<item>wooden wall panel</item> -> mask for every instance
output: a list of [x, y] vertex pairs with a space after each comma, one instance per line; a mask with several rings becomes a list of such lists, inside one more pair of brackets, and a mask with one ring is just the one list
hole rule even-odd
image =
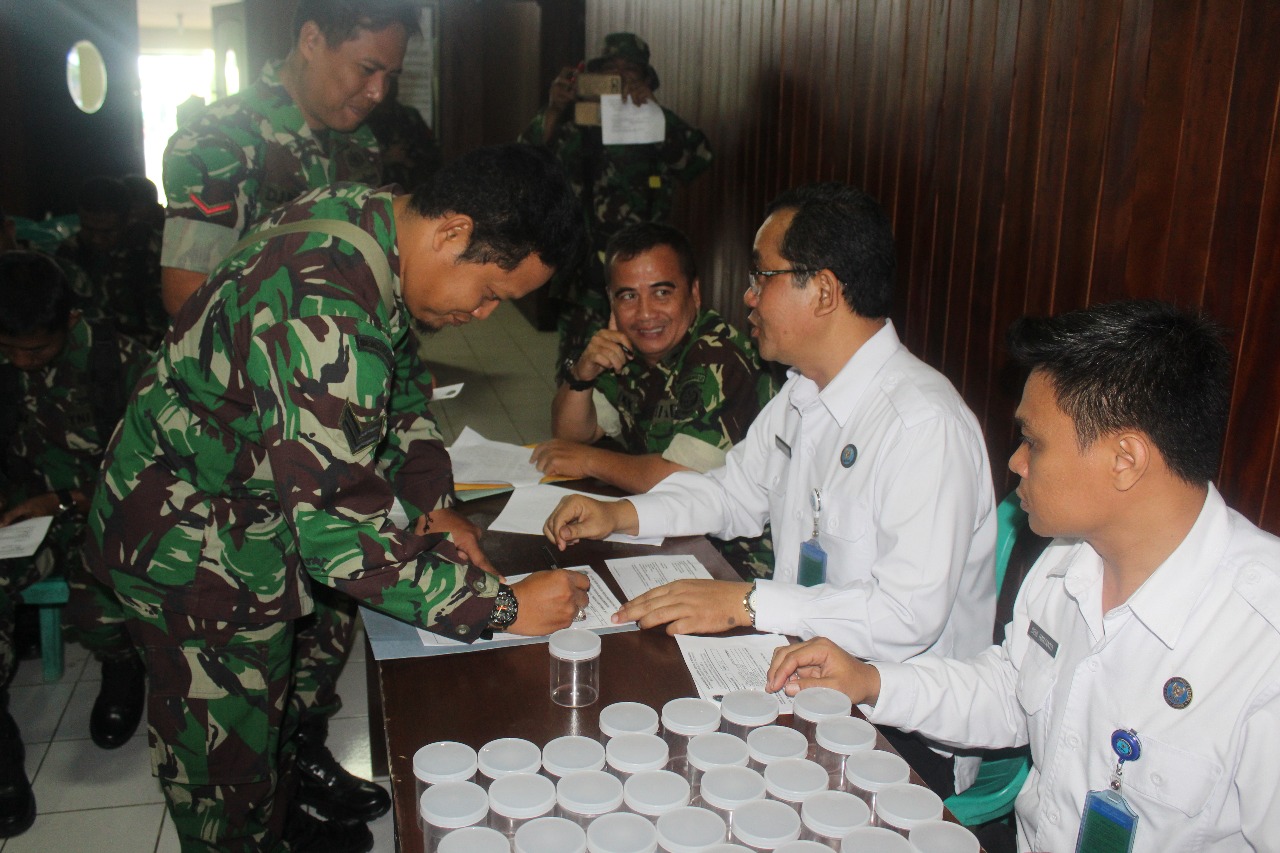
[[[605, 0], [586, 0], [588, 53], [612, 30], [636, 30], [648, 40], [664, 83], [658, 99], [710, 135], [717, 165], [686, 194], [677, 216], [703, 254], [704, 294], [731, 318], [742, 321], [741, 283], [764, 203], [785, 186], [815, 180], [842, 180], [861, 185], [882, 201], [894, 223], [899, 252], [899, 292], [893, 317], [909, 347], [952, 378], [983, 421], [997, 473], [1013, 444], [1010, 419], [1020, 388], [1004, 360], [1003, 334], [1023, 314], [1058, 312], [1127, 296], [1152, 296], [1203, 309], [1228, 329], [1236, 359], [1232, 417], [1218, 484], [1230, 501], [1269, 530], [1280, 531], [1280, 357], [1273, 339], [1280, 314], [1280, 137], [1280, 70], [1272, 47], [1280, 41], [1280, 6], [1269, 0], [1114, 0]], [[998, 472], [998, 489], [1011, 480]]]

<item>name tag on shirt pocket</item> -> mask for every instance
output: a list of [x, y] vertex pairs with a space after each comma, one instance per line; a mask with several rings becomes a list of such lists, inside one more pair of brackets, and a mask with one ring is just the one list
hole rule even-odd
[[1123, 778], [1123, 789], [1126, 795], [1132, 795], [1130, 802], [1140, 812], [1147, 811], [1140, 802], [1145, 799], [1176, 810], [1188, 818], [1193, 818], [1204, 809], [1224, 771], [1220, 764], [1202, 755], [1190, 752], [1147, 734], [1141, 734], [1142, 752], [1140, 760], [1128, 763], [1125, 768]]

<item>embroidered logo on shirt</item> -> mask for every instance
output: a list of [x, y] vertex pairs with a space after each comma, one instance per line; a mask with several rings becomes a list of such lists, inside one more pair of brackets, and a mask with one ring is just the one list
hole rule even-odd
[[353, 454], [361, 451], [378, 443], [382, 435], [383, 419], [381, 415], [369, 418], [359, 418], [354, 412], [351, 406], [348, 402], [344, 407], [340, 422], [341, 428], [348, 442], [350, 450]]
[[844, 447], [841, 453], [840, 458], [841, 465], [848, 470], [856, 461], [858, 454], [856, 446], [850, 443]]
[[1166, 682], [1163, 688], [1163, 695], [1166, 702], [1172, 709], [1179, 710], [1186, 708], [1192, 702], [1193, 694], [1191, 686], [1185, 678], [1179, 677], [1173, 677]]
[[1033, 621], [1031, 621], [1028, 628], [1028, 636], [1048, 654], [1051, 658], [1055, 658], [1060, 644], [1055, 640], [1042, 628]]
[[190, 200], [207, 216], [214, 216], [226, 212], [232, 208], [232, 202], [228, 201], [219, 205], [208, 205], [193, 192], [189, 194]]

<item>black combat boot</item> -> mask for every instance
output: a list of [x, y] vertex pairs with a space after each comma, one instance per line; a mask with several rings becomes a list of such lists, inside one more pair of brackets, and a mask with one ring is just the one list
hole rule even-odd
[[17, 726], [8, 711], [8, 701], [7, 690], [0, 688], [0, 838], [8, 838], [21, 834], [31, 827], [36, 817], [35, 799], [24, 766], [25, 752]]
[[145, 667], [140, 657], [134, 652], [129, 658], [117, 661], [109, 660], [102, 662], [102, 684], [91, 714], [90, 723], [90, 732], [93, 742], [103, 749], [118, 748], [127, 742], [137, 730], [144, 709], [145, 695]]
[[373, 836], [363, 821], [345, 819], [323, 820], [311, 815], [298, 805], [293, 805], [286, 822], [284, 837], [288, 850], [294, 853], [368, 853], [373, 847]]
[[367, 821], [375, 820], [388, 812], [391, 804], [389, 794], [377, 784], [354, 776], [342, 768], [325, 744], [328, 731], [327, 720], [321, 719], [317, 721], [303, 721], [295, 736], [297, 747], [295, 771], [297, 776], [297, 800], [310, 807], [323, 817]]

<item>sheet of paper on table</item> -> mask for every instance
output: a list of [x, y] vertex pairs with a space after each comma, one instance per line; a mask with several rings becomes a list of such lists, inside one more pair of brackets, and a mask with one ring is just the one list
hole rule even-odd
[[432, 402], [444, 400], [453, 398], [459, 395], [464, 386], [464, 383], [457, 383], [452, 385], [435, 387], [431, 399]]
[[686, 579], [712, 579], [711, 575], [695, 556], [687, 555], [654, 555], [648, 556], [606, 559], [606, 565], [617, 581], [626, 599], [630, 600], [649, 590], [677, 580]]
[[[594, 570], [587, 566], [570, 569], [586, 573], [591, 579], [586, 617], [583, 621], [574, 623], [572, 627], [606, 633], [612, 633], [624, 630], [639, 630], [634, 622], [618, 625], [613, 624], [610, 617], [619, 609], [620, 604], [607, 585]], [[532, 637], [502, 632], [496, 632], [491, 640], [478, 640], [470, 644], [450, 639], [422, 629], [416, 629], [423, 646], [440, 650], [436, 653], [460, 652], [545, 641], [546, 637]], [[526, 575], [508, 575], [507, 583], [513, 584], [527, 577]]]
[[[678, 635], [676, 639], [700, 698], [718, 702], [727, 692], [743, 689], [764, 690], [767, 672], [775, 649], [788, 644], [787, 637], [774, 634], [758, 634], [735, 637], [710, 637], [687, 635]], [[779, 704], [779, 713], [791, 713], [793, 703], [791, 698], [780, 692], [773, 695]]]
[[[563, 497], [576, 494], [604, 501], [615, 499], [550, 485], [542, 485], [518, 488], [513, 492], [504, 509], [488, 528], [493, 531], [541, 535], [543, 526], [547, 518]], [[607, 541], [646, 545], [662, 545], [663, 538], [644, 538], [619, 534], [607, 536]]]
[[660, 106], [651, 98], [642, 105], [637, 105], [628, 99], [624, 100], [621, 94], [606, 94], [600, 96], [600, 111], [603, 143], [607, 145], [643, 144], [662, 142], [666, 136], [665, 116]]
[[465, 427], [452, 446], [448, 449], [453, 469], [454, 480], [458, 483], [477, 484], [509, 483], [514, 486], [530, 486], [538, 484], [543, 476], [530, 460], [531, 451], [523, 446], [488, 440], [469, 427]]
[[0, 559], [15, 559], [29, 557], [35, 554], [46, 535], [53, 520], [53, 516], [42, 516], [17, 522], [0, 529]]

